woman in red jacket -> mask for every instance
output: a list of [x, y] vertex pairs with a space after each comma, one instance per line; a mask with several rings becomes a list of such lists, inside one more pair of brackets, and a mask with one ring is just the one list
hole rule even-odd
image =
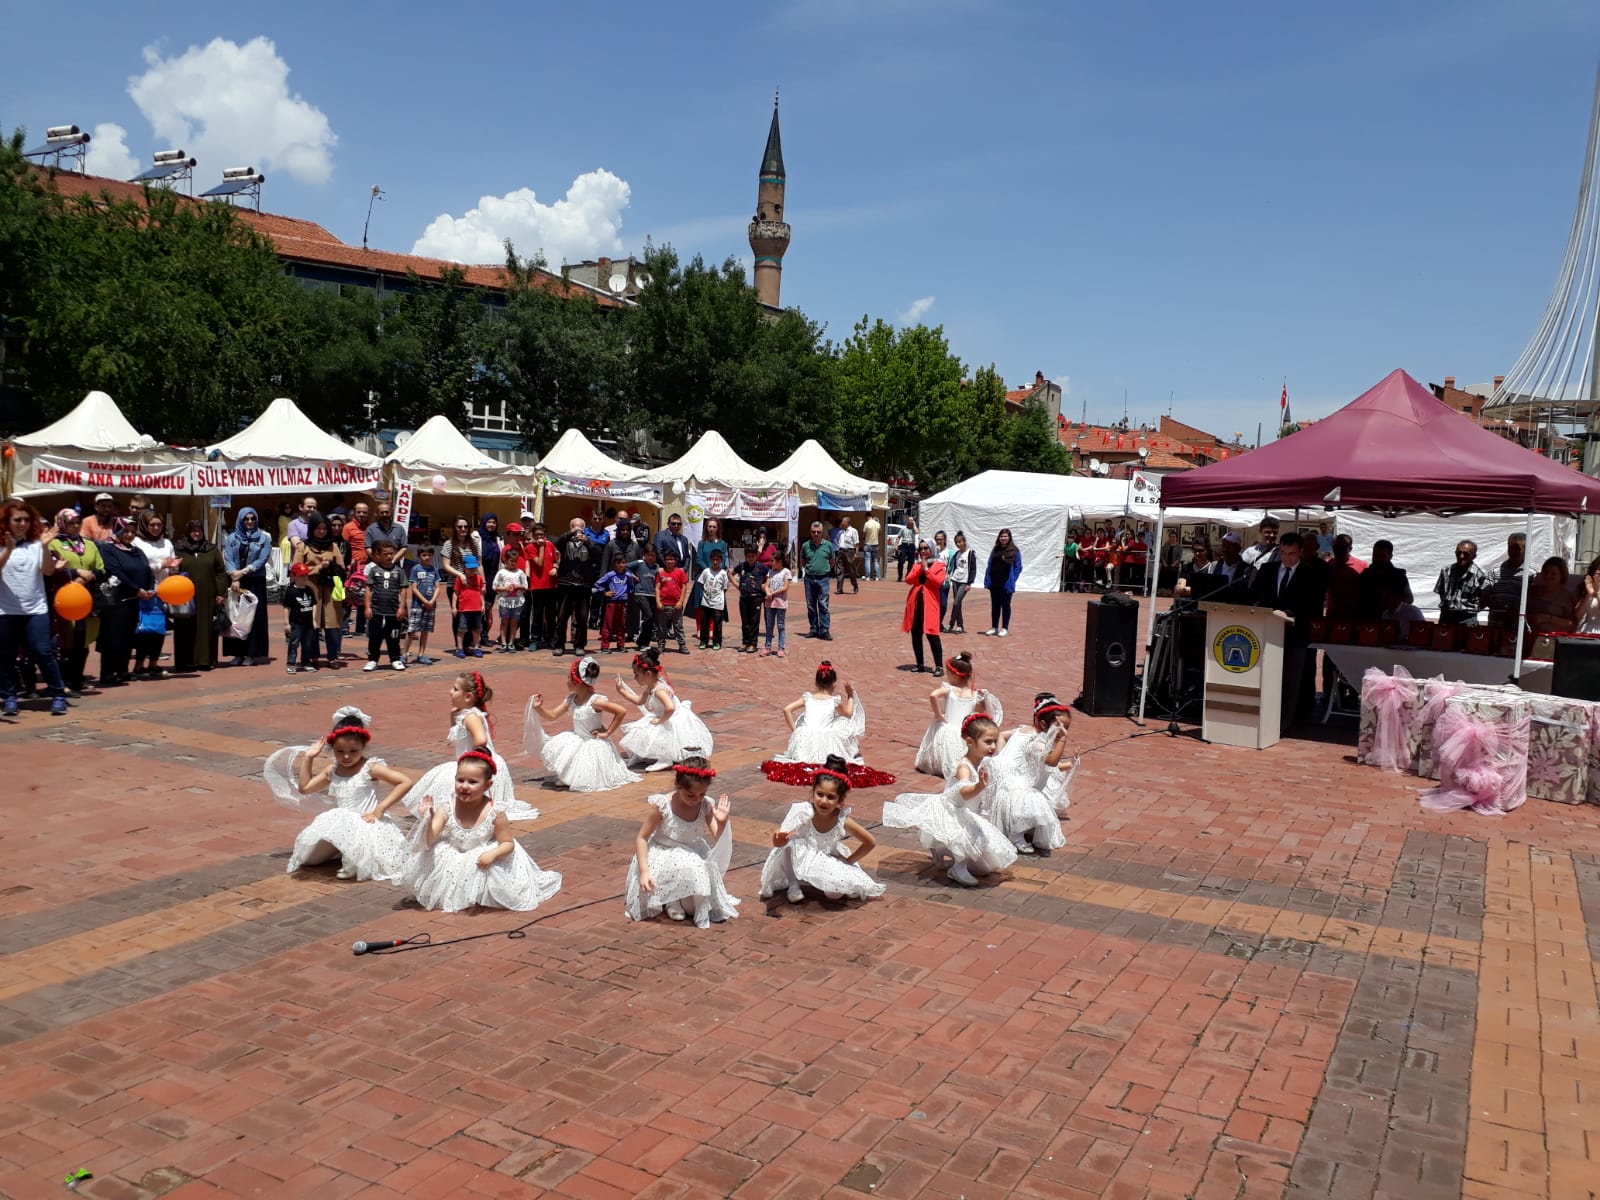
[[556, 572], [560, 558], [554, 544], [547, 539], [544, 525], [536, 522], [527, 533], [527, 539], [519, 548], [518, 566], [527, 574], [528, 582], [527, 602], [523, 610], [519, 641], [529, 649], [535, 650], [553, 645], [553, 628], [556, 606]]
[[919, 540], [917, 551], [918, 557], [904, 579], [910, 588], [903, 620], [903, 631], [911, 633], [916, 672], [926, 672], [922, 638], [927, 637], [934, 661], [932, 674], [937, 677], [944, 676], [942, 642], [939, 635], [940, 597], [946, 574], [946, 566], [934, 556], [932, 546], [925, 540]]

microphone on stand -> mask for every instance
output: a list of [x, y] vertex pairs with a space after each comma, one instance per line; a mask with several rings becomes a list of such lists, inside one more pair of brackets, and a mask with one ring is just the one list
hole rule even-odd
[[354, 955], [359, 956], [408, 944], [408, 939], [402, 938], [400, 939], [373, 941], [357, 941], [352, 944], [352, 951]]

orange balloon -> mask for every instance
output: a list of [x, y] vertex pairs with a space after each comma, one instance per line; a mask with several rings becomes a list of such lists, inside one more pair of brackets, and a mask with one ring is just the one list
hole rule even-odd
[[55, 609], [60, 616], [69, 621], [77, 621], [88, 617], [92, 611], [93, 601], [90, 592], [82, 583], [74, 581], [61, 587], [56, 593], [54, 600]]
[[157, 596], [166, 603], [174, 605], [183, 605], [194, 599], [195, 588], [191, 579], [183, 575], [173, 575], [159, 582], [156, 589]]

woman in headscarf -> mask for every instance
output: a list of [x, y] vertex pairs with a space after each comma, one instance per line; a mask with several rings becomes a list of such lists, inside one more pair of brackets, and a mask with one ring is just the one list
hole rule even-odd
[[503, 543], [500, 535], [497, 515], [493, 512], [484, 514], [479, 523], [478, 534], [480, 549], [478, 554], [481, 573], [485, 581], [485, 618], [484, 641], [489, 640], [493, 620], [496, 612], [495, 593], [492, 584], [500, 568], [503, 556]]
[[135, 525], [131, 518], [117, 517], [112, 524], [112, 540], [100, 543], [100, 549], [108, 576], [116, 579], [113, 607], [102, 615], [99, 646], [101, 658], [100, 683], [102, 687], [123, 685], [130, 681], [129, 662], [135, 648], [135, 640], [141, 602], [153, 599], [156, 581], [147, 556], [135, 543]]
[[[163, 518], [153, 508], [142, 511], [138, 516], [135, 546], [145, 554], [157, 585], [175, 571], [180, 564], [173, 544], [167, 536]], [[168, 673], [159, 666], [166, 634], [167, 612], [158, 601], [148, 601], [143, 605], [141, 617], [161, 626], [161, 632], [136, 632], [134, 644], [134, 667], [134, 677], [164, 678]]]
[[345, 611], [344, 602], [333, 598], [336, 585], [342, 584], [345, 572], [343, 544], [335, 540], [329, 519], [318, 514], [313, 514], [308, 518], [306, 539], [296, 547], [293, 562], [307, 566], [309, 575], [306, 581], [318, 598], [316, 625], [325, 641], [327, 660], [330, 665], [338, 661], [341, 653]]
[[239, 510], [234, 528], [224, 542], [224, 568], [230, 580], [230, 591], [237, 593], [249, 592], [256, 597], [257, 607], [249, 635], [243, 638], [224, 637], [223, 652], [230, 657], [233, 666], [258, 665], [268, 661], [268, 615], [266, 565], [273, 549], [270, 534], [260, 528], [258, 514], [254, 508], [244, 507]]
[[[61, 560], [64, 569], [56, 576], [61, 583], [77, 581], [93, 593], [106, 574], [104, 559], [97, 544], [82, 535], [82, 517], [74, 508], [63, 508], [57, 515], [55, 522], [57, 536], [48, 547]], [[85, 671], [89, 648], [98, 638], [100, 619], [95, 613], [79, 621], [68, 621], [52, 610], [53, 629], [58, 641], [62, 671], [69, 698], [78, 698], [85, 687]]]
[[176, 545], [176, 552], [181, 564], [179, 571], [190, 579], [196, 589], [193, 602], [182, 607], [185, 611], [173, 618], [173, 639], [174, 668], [178, 671], [212, 670], [217, 658], [217, 635], [212, 624], [216, 613], [223, 608], [229, 583], [221, 550], [206, 538], [204, 521], [192, 518], [186, 524], [183, 536]]
[[990, 591], [991, 607], [991, 627], [985, 635], [1005, 637], [1009, 636], [1012, 601], [1022, 566], [1022, 559], [1009, 528], [1004, 528], [999, 531], [986, 568], [984, 586]]

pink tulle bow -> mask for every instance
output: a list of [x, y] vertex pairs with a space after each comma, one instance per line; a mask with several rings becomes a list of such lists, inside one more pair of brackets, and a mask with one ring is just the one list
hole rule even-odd
[[1526, 776], [1526, 752], [1517, 753], [1516, 745], [1519, 728], [1525, 742], [1527, 717], [1508, 714], [1498, 719], [1482, 718], [1461, 705], [1445, 705], [1436, 729], [1436, 748], [1441, 785], [1423, 792], [1420, 798], [1422, 806], [1434, 811], [1453, 811], [1469, 808], [1482, 815], [1501, 815], [1519, 806], [1525, 798]]
[[1403, 667], [1396, 666], [1392, 676], [1377, 668], [1368, 668], [1362, 679], [1362, 704], [1372, 708], [1374, 715], [1372, 748], [1366, 760], [1369, 765], [1388, 771], [1400, 772], [1409, 769], [1411, 758], [1407, 745], [1409, 728], [1406, 710], [1409, 701], [1416, 693], [1416, 682]]

